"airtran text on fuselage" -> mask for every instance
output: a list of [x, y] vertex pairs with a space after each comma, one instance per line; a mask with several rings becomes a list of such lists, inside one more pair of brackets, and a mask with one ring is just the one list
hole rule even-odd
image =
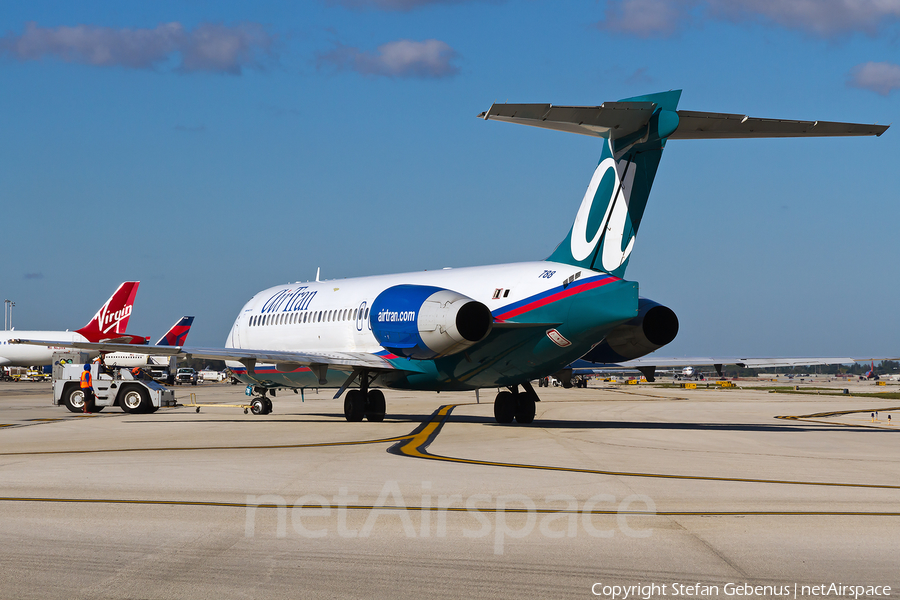
[[296, 289], [290, 288], [281, 290], [275, 294], [265, 302], [260, 312], [263, 314], [277, 312], [275, 311], [287, 312], [307, 310], [310, 303], [317, 293], [317, 291], [309, 290], [307, 285]]
[[377, 321], [381, 323], [394, 322], [414, 322], [416, 319], [416, 311], [392, 311], [387, 309], [383, 309], [377, 313]]

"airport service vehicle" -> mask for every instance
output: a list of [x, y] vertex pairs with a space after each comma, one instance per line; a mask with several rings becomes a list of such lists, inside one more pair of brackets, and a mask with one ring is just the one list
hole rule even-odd
[[0, 380], [5, 381], [19, 381], [23, 375], [24, 376], [27, 371], [27, 369], [23, 367], [3, 367], [0, 373]]
[[[128, 369], [123, 368], [114, 370], [110, 373], [100, 372], [99, 364], [93, 363], [91, 370], [95, 395], [94, 412], [99, 412], [109, 406], [119, 406], [125, 413], [152, 413], [164, 406], [170, 407], [176, 405], [174, 392], [153, 381], [135, 380]], [[67, 364], [61, 366], [61, 371], [53, 381], [53, 405], [65, 405], [71, 412], [82, 412], [84, 407], [84, 395], [80, 387], [80, 378], [85, 366], [80, 364]]]
[[[675, 312], [638, 294], [638, 283], [623, 279], [664, 147], [671, 140], [700, 139], [882, 135], [887, 126], [753, 118], [742, 115], [677, 110], [680, 89], [586, 107], [542, 104], [495, 104], [479, 117], [589, 136], [598, 139], [601, 154], [567, 235], [546, 260], [509, 264], [279, 285], [256, 293], [240, 310], [222, 348], [152, 347], [153, 354], [188, 354], [196, 358], [221, 359], [260, 399], [280, 388], [337, 388], [335, 398], [344, 394], [344, 414], [347, 421], [382, 421], [387, 413], [383, 388], [440, 391], [501, 388], [494, 401], [494, 417], [499, 423], [532, 423], [538, 397], [530, 381], [556, 373], [593, 349], [607, 347], [621, 356], [641, 357], [671, 342], [678, 330]], [[118, 350], [117, 344], [72, 343], [73, 347]]]
[[[37, 365], [51, 365], [53, 353], [70, 348], [66, 344], [72, 342], [112, 342], [130, 344], [146, 344], [147, 338], [125, 333], [139, 283], [135, 281], [122, 283], [114, 293], [98, 311], [87, 325], [75, 331], [19, 331], [13, 330], [0, 332], [0, 366], [12, 366], [31, 367]], [[14, 338], [29, 338], [37, 341], [46, 340], [60, 342], [40, 345], [15, 345], [8, 342]], [[93, 351], [94, 356], [99, 352]]]
[[175, 385], [184, 384], [198, 385], [198, 373], [192, 368], [179, 368], [176, 373], [175, 378]]
[[226, 377], [225, 373], [218, 371], [210, 369], [205, 369], [199, 372], [199, 379], [204, 382], [210, 381], [213, 382], [219, 382], [224, 381]]
[[19, 381], [48, 381], [51, 379], [51, 375], [47, 373], [40, 369], [28, 369], [25, 374], [19, 377]]
[[[166, 368], [158, 367], [150, 370], [150, 376], [154, 379], [159, 380], [168, 380], [169, 376], [169, 372]], [[172, 375], [172, 380], [166, 383], [174, 383], [174, 375]]]

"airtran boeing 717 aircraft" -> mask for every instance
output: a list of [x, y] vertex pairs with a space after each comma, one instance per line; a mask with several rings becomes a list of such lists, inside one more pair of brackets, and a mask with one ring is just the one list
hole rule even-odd
[[[347, 421], [382, 421], [386, 415], [384, 388], [440, 391], [501, 388], [494, 402], [494, 416], [499, 423], [531, 423], [538, 397], [529, 381], [554, 373], [601, 344], [620, 356], [643, 356], [672, 341], [677, 331], [677, 319], [671, 309], [639, 296], [638, 284], [623, 278], [663, 150], [669, 140], [694, 139], [882, 135], [887, 126], [751, 118], [744, 115], [677, 111], [680, 89], [586, 108], [537, 104], [496, 104], [479, 117], [597, 137], [601, 154], [567, 236], [544, 261], [291, 284], [266, 289], [253, 296], [240, 311], [222, 349], [155, 346], [147, 352], [223, 359], [257, 397], [253, 400], [254, 412], [271, 412], [269, 392], [281, 388], [335, 387], [339, 396], [346, 391], [344, 410]], [[92, 349], [133, 350], [113, 344], [69, 344]]]

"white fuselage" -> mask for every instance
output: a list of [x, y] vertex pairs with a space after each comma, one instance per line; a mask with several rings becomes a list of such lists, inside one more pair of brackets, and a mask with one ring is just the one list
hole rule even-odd
[[[497, 316], [497, 310], [560, 285], [568, 277], [584, 269], [554, 262], [537, 261], [522, 263], [430, 271], [314, 282], [296, 283], [273, 287], [259, 292], [246, 303], [236, 319], [226, 342], [226, 347], [252, 349], [360, 352], [378, 352], [383, 350], [371, 331], [371, 322], [367, 315], [373, 301], [382, 291], [395, 285], [408, 284], [439, 287], [460, 293], [484, 304]], [[239, 365], [229, 361], [229, 366]]]
[[108, 366], [123, 367], [131, 368], [135, 367], [158, 366], [168, 366], [170, 357], [168, 356], [156, 356], [131, 352], [114, 352], [110, 353], [106, 353], [103, 358], [103, 362]]
[[[66, 352], [72, 349], [56, 346], [40, 346], [20, 344], [10, 344], [8, 340], [19, 338], [26, 339], [65, 342], [88, 342], [86, 338], [77, 332], [69, 331], [27, 331], [12, 330], [0, 332], [0, 367], [7, 366], [19, 366], [24, 367], [50, 365], [53, 361], [53, 353], [58, 352]], [[96, 356], [98, 352], [89, 352], [90, 356]]]

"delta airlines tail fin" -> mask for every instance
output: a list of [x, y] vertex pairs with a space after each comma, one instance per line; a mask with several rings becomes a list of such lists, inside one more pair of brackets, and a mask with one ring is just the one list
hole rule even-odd
[[[84, 336], [88, 341], [93, 343], [127, 338], [132, 339], [136, 337], [125, 333], [128, 321], [133, 309], [133, 305], [139, 284], [138, 281], [122, 283], [114, 293], [98, 311], [90, 322], [76, 332]], [[144, 342], [130, 341], [124, 343], [146, 343]]]
[[663, 150], [669, 139], [704, 139], [881, 135], [889, 126], [828, 122], [753, 118], [743, 115], [676, 110], [682, 90], [672, 90], [589, 107], [557, 106], [546, 104], [496, 104], [478, 117], [603, 138], [603, 147], [599, 163], [594, 172], [569, 233], [547, 260], [605, 272], [620, 277], [624, 275]]
[[194, 316], [183, 316], [180, 320], [175, 323], [159, 340], [156, 344], [158, 346], [182, 346], [185, 342], [193, 322]]

